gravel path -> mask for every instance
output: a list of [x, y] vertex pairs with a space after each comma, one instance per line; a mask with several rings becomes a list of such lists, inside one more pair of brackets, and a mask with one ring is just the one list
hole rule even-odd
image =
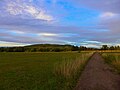
[[113, 72], [112, 72], [110, 67], [106, 64], [105, 64], [103, 59], [99, 53], [94, 53], [94, 54], [90, 60], [85, 68], [85, 69], [82, 74], [79, 80], [77, 85], [74, 90], [120, 90], [120, 76]]

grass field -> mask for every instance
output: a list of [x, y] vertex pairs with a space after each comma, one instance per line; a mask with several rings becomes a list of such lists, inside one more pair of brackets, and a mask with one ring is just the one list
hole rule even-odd
[[108, 63], [111, 67], [115, 68], [115, 72], [116, 70], [120, 75], [120, 52], [110, 52], [106, 53], [103, 53], [103, 57], [104, 57], [106, 63]]
[[70, 52], [52, 53], [29, 53], [26, 52], [22, 53], [0, 53], [0, 90], [71, 90], [75, 85], [78, 78], [86, 63], [88, 59], [92, 54], [93, 53], [84, 53]]

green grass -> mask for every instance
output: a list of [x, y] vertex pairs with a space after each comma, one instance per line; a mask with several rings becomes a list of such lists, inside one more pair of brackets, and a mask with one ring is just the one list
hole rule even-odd
[[[0, 90], [69, 90], [73, 88], [74, 87], [79, 76], [84, 67], [87, 60], [91, 55], [91, 54], [82, 53], [72, 52], [53, 53], [29, 53], [25, 52], [23, 53], [0, 53]], [[68, 72], [65, 71], [68, 70]]]
[[107, 62], [110, 66], [114, 67], [116, 71], [120, 74], [120, 53], [114, 53], [116, 52], [112, 53], [103, 53], [103, 57], [104, 57], [106, 64]]

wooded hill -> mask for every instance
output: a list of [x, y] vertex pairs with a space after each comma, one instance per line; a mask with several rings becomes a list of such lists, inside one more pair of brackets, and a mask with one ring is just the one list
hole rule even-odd
[[55, 52], [70, 51], [79, 51], [94, 50], [120, 50], [120, 46], [112, 46], [102, 45], [101, 48], [91, 48], [83, 46], [77, 47], [79, 46], [70, 45], [66, 45], [52, 44], [34, 44], [36, 45], [32, 45], [21, 47], [0, 47], [0, 52]]
[[32, 45], [21, 47], [2, 47], [0, 48], [0, 52], [54, 52], [67, 51], [76, 51], [80, 48], [77, 46], [69, 45], [65, 45], [51, 44], [35, 44], [37, 45]]

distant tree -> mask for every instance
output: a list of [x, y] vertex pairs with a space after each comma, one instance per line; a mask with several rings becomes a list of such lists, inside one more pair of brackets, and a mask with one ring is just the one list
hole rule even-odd
[[79, 47], [77, 46], [72, 46], [72, 51], [79, 51]]
[[116, 47], [112, 46], [108, 49], [113, 50], [115, 50], [115, 48]]
[[108, 50], [110, 48], [106, 45], [102, 45], [102, 48], [100, 49], [104, 50]]
[[0, 49], [0, 52], [4, 52], [4, 48], [2, 46]]
[[120, 46], [116, 46], [115, 48], [116, 50], [120, 50]]
[[87, 47], [83, 46], [80, 46], [79, 49], [80, 51], [85, 50], [87, 50]]

